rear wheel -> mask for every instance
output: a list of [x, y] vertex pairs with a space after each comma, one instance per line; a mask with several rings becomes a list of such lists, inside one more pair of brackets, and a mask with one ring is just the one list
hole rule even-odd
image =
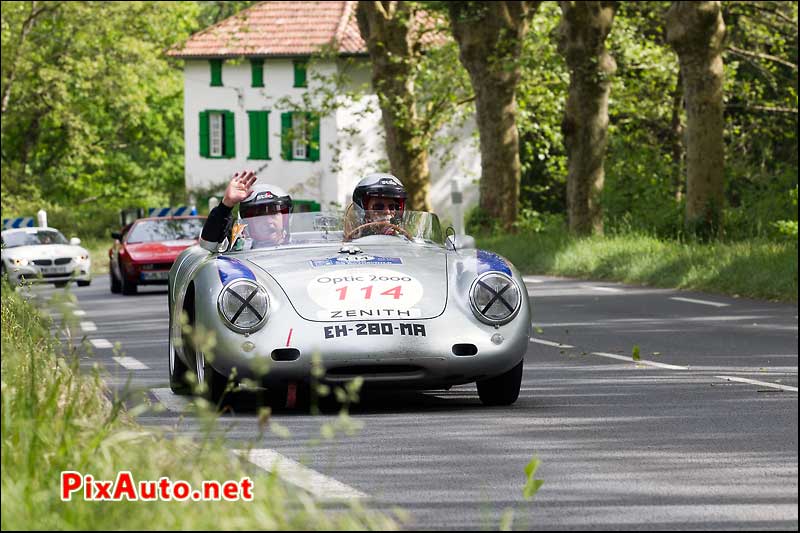
[[477, 387], [480, 399], [484, 405], [491, 406], [505, 406], [513, 404], [517, 399], [519, 394], [523, 368], [523, 361], [520, 361], [516, 366], [507, 372], [496, 377], [477, 382]]

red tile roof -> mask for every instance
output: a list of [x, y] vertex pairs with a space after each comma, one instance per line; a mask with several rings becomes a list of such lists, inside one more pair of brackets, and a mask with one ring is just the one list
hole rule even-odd
[[355, 15], [356, 1], [264, 1], [191, 36], [184, 44], [173, 47], [167, 54], [172, 57], [185, 58], [235, 57], [240, 56], [301, 56], [319, 52], [321, 47], [338, 42], [338, 52], [343, 53], [367, 53], [366, 46], [360, 35]]

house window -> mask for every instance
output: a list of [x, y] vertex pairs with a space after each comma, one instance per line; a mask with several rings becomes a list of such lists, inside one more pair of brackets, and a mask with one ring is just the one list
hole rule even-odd
[[209, 113], [209, 132], [210, 154], [211, 157], [221, 157], [223, 154], [223, 115], [220, 113]]
[[199, 151], [201, 157], [210, 158], [235, 158], [235, 117], [233, 112], [225, 110], [206, 110], [199, 113]]
[[292, 152], [293, 156], [293, 160], [300, 160], [308, 158], [308, 145], [306, 129], [306, 116], [302, 113], [294, 113], [292, 117], [293, 141], [293, 147]]
[[269, 160], [269, 126], [268, 128], [269, 111], [248, 111], [249, 124], [250, 130], [250, 152], [248, 158], [256, 160]]
[[286, 112], [281, 114], [281, 156], [284, 160], [320, 161], [320, 118], [316, 113], [296, 112]]
[[264, 59], [252, 59], [251, 62], [252, 84], [251, 82], [252, 87], [264, 87], [263, 74]]
[[307, 67], [307, 60], [296, 60], [293, 62], [294, 66], [294, 87], [297, 88], [307, 87], [306, 71]]
[[219, 87], [223, 86], [222, 79], [222, 59], [213, 59], [209, 61], [210, 65], [211, 75], [211, 81], [210, 86], [215, 87]]

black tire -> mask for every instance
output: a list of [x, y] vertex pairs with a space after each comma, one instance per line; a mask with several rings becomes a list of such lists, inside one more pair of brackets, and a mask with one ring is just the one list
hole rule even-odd
[[198, 378], [198, 385], [203, 389], [202, 396], [211, 403], [217, 405], [221, 408], [225, 405], [222, 401], [223, 399], [227, 401], [231, 398], [231, 394], [226, 394], [225, 391], [228, 384], [228, 378], [217, 372], [208, 362], [205, 358], [203, 351], [195, 351], [196, 371]]
[[172, 336], [172, 316], [170, 311], [169, 328], [168, 353], [168, 367], [170, 388], [172, 392], [178, 395], [187, 395], [191, 394], [191, 385], [186, 379], [186, 375], [188, 368], [179, 357], [175, 354]]
[[80, 287], [85, 287], [90, 285], [91, 284], [91, 280], [77, 280], [77, 285]]
[[131, 282], [127, 280], [127, 279], [123, 274], [121, 282], [121, 286], [122, 294], [127, 295], [133, 295], [137, 293], [138, 286], [135, 282]]
[[114, 274], [113, 269], [110, 269], [109, 273], [110, 277], [110, 289], [112, 294], [117, 294], [121, 293], [122, 289], [121, 283], [118, 278]]
[[505, 373], [493, 378], [477, 382], [477, 387], [480, 399], [485, 406], [507, 406], [513, 404], [517, 399], [519, 395], [523, 370], [523, 361], [520, 361], [515, 367]]
[[62, 281], [58, 282], [54, 282], [55, 287], [58, 288], [63, 288], [67, 286], [69, 282], [65, 281]]

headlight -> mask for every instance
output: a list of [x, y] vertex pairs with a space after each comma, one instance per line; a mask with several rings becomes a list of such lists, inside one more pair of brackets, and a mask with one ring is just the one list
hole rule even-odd
[[489, 272], [478, 277], [473, 283], [470, 289], [470, 301], [473, 311], [480, 321], [493, 325], [499, 325], [507, 323], [518, 313], [522, 299], [519, 288], [512, 278], [505, 274], [497, 272]]
[[218, 308], [221, 315], [230, 329], [240, 333], [251, 333], [259, 329], [266, 321], [269, 310], [269, 300], [266, 290], [258, 284], [248, 279], [237, 279], [226, 285], [221, 292], [218, 298]]
[[12, 258], [10, 260], [13, 266], [26, 266], [29, 264], [29, 260], [24, 258]]
[[89, 259], [89, 256], [87, 255], [79, 255], [74, 259], [79, 262], [85, 261]]

